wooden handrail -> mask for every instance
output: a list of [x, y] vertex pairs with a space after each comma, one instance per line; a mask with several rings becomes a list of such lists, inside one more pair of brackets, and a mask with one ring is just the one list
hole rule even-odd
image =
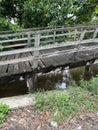
[[[80, 41], [82, 41], [85, 35], [85, 33], [88, 33], [94, 32], [93, 37], [91, 38], [96, 38], [97, 35], [98, 25], [91, 25], [89, 26], [79, 26], [71, 27], [63, 28], [65, 27], [59, 28], [54, 28], [50, 29], [42, 30], [33, 31], [21, 32], [10, 34], [4, 34], [0, 35], [0, 39], [1, 49], [13, 47], [17, 48], [18, 46], [20, 47], [24, 47], [24, 44], [27, 44], [27, 46], [31, 46], [31, 44], [34, 44], [34, 40], [36, 36], [40, 35], [40, 38], [41, 42], [40, 40], [41, 45], [43, 44], [54, 43], [60, 41], [60, 42], [64, 42], [64, 40], [70, 40], [70, 38], [74, 40], [72, 41], [76, 41], [79, 40], [79, 36], [80, 37]], [[8, 45], [4, 45], [2, 44], [7, 44], [8, 42]], [[61, 36], [61, 40], [60, 38]], [[86, 32], [85, 31], [86, 29]]]

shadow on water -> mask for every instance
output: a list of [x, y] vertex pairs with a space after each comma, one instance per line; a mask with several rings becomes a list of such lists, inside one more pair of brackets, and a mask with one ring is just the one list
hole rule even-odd
[[29, 91], [28, 90], [24, 81], [13, 81], [15, 82], [11, 82], [6, 84], [1, 84], [0, 87], [0, 99], [2, 97], [6, 97], [20, 95], [25, 94]]
[[70, 70], [70, 74], [71, 74], [73, 80], [76, 81], [77, 84], [81, 79], [88, 80], [90, 80], [94, 75], [94, 78], [97, 74], [98, 76], [98, 65], [95, 65], [91, 66], [90, 70], [87, 69], [89, 68], [85, 69], [85, 67], [81, 67], [75, 68]]
[[[89, 72], [87, 68], [85, 71], [85, 67], [80, 67], [72, 69], [71, 69], [68, 71], [63, 71], [53, 72], [49, 74], [38, 76], [37, 83], [37, 89], [40, 90], [51, 90], [55, 89], [59, 84], [59, 87], [62, 83], [64, 87], [64, 83], [69, 84], [71, 80], [76, 81], [77, 84], [81, 79], [83, 79], [87, 80], [91, 79], [92, 76], [96, 76], [98, 73], [98, 65], [94, 65], [90, 68]], [[25, 81], [13, 81], [15, 82], [11, 82], [7, 84], [4, 84], [0, 85], [0, 98], [2, 97], [6, 97], [20, 95], [29, 93], [28, 92], [28, 87], [27, 89]], [[65, 79], [70, 78], [69, 79], [69, 81]], [[67, 74], [67, 78], [66, 77]]]

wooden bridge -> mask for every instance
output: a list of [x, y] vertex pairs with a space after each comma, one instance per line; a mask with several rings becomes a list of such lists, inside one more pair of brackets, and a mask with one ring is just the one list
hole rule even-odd
[[35, 29], [28, 29], [20, 31], [15, 32], [11, 31], [4, 31], [0, 32], [0, 77], [1, 81], [5, 78], [7, 79], [8, 77], [13, 78], [19, 78], [21, 75], [26, 80], [29, 91], [33, 91], [36, 80], [36, 73], [43, 72], [41, 73], [46, 73], [59, 67], [63, 68], [69, 66], [69, 68], [71, 68], [85, 65], [89, 63], [90, 64], [94, 62], [94, 61], [98, 59], [98, 25], [92, 25], [90, 26], [84, 26], [66, 27], [68, 28], [61, 27], [55, 28], [39, 29], [41, 30]]

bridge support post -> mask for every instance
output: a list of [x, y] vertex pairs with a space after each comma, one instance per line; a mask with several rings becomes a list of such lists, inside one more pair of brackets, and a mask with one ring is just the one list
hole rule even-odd
[[28, 74], [30, 75], [26, 75], [25, 78], [26, 84], [28, 88], [29, 93], [33, 93], [35, 90], [36, 89], [37, 77], [38, 76], [34, 75]]
[[93, 59], [93, 61], [89, 61], [89, 63], [85, 66], [84, 79], [89, 80], [92, 76], [93, 75], [92, 68], [91, 68], [94, 61]]

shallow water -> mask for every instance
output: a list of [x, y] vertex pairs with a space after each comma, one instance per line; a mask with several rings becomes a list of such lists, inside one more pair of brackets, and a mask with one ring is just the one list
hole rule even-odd
[[[64, 88], [65, 87], [72, 81], [75, 81], [77, 83], [81, 80], [79, 79], [83, 79], [87, 80], [91, 79], [92, 76], [96, 76], [98, 73], [98, 65], [93, 65], [90, 70], [91, 71], [85, 71], [85, 67], [80, 67], [73, 69], [61, 71], [52, 72], [48, 74], [38, 76], [37, 89], [40, 90], [52, 90], [58, 87]], [[27, 89], [25, 81], [15, 81], [11, 82], [7, 84], [0, 85], [0, 97], [5, 97], [19, 95], [28, 93], [28, 87]]]

